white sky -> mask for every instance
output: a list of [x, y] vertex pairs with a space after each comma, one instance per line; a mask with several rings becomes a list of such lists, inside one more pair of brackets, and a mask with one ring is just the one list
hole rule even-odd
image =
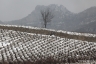
[[96, 6], [96, 0], [0, 0], [0, 20], [3, 21], [8, 21], [20, 19], [27, 16], [29, 14], [33, 11], [37, 4], [38, 5], [45, 5], [54, 4], [63, 5], [70, 11], [76, 13], [78, 13], [90, 7], [95, 6]]

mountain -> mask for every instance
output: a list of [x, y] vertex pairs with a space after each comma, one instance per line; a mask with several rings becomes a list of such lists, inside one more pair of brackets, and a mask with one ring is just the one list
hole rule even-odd
[[[47, 28], [55, 29], [59, 29], [66, 30], [68, 29], [67, 25], [69, 25], [71, 21], [70, 18], [71, 20], [74, 15], [73, 13], [69, 11], [62, 5], [59, 6], [54, 4], [52, 4], [48, 6], [40, 5], [36, 6], [35, 10], [31, 12], [28, 16], [19, 20], [12, 21], [8, 22], [8, 24], [12, 24], [23, 25], [27, 25], [37, 27], [42, 27], [42, 23], [43, 21], [41, 19], [41, 15], [40, 11], [48, 7], [48, 9], [49, 7], [54, 15], [54, 18], [53, 18], [51, 23], [48, 24]], [[69, 28], [71, 26], [70, 24]]]
[[24, 25], [36, 27], [43, 27], [42, 21], [43, 22], [41, 19], [41, 15], [40, 11], [45, 9], [46, 8], [50, 8], [53, 14], [54, 14], [54, 18], [52, 20], [47, 26], [47, 28], [59, 30], [74, 31], [85, 32], [87, 32], [83, 30], [85, 29], [90, 31], [86, 31], [88, 32], [92, 32], [93, 34], [93, 32], [88, 29], [91, 28], [91, 30], [94, 30], [95, 27], [91, 27], [90, 25], [91, 25], [95, 26], [93, 22], [96, 22], [96, 7], [92, 7], [85, 10], [79, 13], [73, 13], [68, 10], [67, 9], [67, 8], [62, 5], [59, 6], [55, 4], [52, 4], [47, 6], [41, 5], [36, 6], [34, 11], [33, 11], [27, 16], [19, 20], [17, 20], [11, 21], [6, 23], [9, 24], [13, 24], [20, 25]]
[[[79, 32], [83, 32], [92, 33], [96, 33], [96, 7], [92, 7], [78, 14], [77, 19], [78, 21], [79, 19], [80, 24], [79, 22], [79, 26], [77, 30], [75, 31]], [[81, 21], [81, 22], [80, 23], [80, 21]]]
[[[76, 20], [78, 20], [80, 22], [80, 25], [84, 25], [84, 24], [87, 24], [91, 22], [94, 22], [94, 20], [96, 20], [96, 7], [92, 7], [78, 14], [77, 13]], [[81, 21], [81, 22], [80, 22]]]
[[84, 25], [80, 28], [75, 31], [77, 32], [81, 32], [85, 33], [83, 32], [90, 33], [95, 33], [96, 35], [96, 21], [92, 22], [88, 24]]

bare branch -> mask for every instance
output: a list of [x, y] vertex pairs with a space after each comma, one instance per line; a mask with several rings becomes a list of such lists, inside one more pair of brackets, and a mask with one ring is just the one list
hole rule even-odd
[[52, 15], [52, 10], [51, 12], [49, 8], [48, 8], [44, 10], [41, 10], [41, 14], [44, 24], [45, 29], [46, 27], [48, 22], [52, 22], [51, 21], [54, 17], [53, 13]]

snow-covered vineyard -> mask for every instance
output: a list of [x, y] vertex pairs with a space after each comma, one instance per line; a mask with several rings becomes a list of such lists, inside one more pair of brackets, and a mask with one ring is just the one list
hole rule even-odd
[[63, 38], [52, 35], [46, 35], [31, 33], [16, 31], [4, 29], [0, 29], [0, 64], [45, 64], [47, 61], [47, 64], [51, 62], [53, 62], [53, 64], [60, 63], [76, 63], [74, 64], [79, 63], [87, 63], [85, 64], [92, 63], [96, 63], [96, 42], [92, 42], [77, 40], [73, 39]]

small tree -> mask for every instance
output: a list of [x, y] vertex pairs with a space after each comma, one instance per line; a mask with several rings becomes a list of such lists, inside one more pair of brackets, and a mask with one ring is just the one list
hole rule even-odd
[[51, 21], [54, 17], [54, 15], [53, 15], [51, 10], [48, 8], [44, 10], [41, 10], [41, 16], [43, 21], [44, 27], [45, 29], [47, 26], [48, 22], [52, 22]]

